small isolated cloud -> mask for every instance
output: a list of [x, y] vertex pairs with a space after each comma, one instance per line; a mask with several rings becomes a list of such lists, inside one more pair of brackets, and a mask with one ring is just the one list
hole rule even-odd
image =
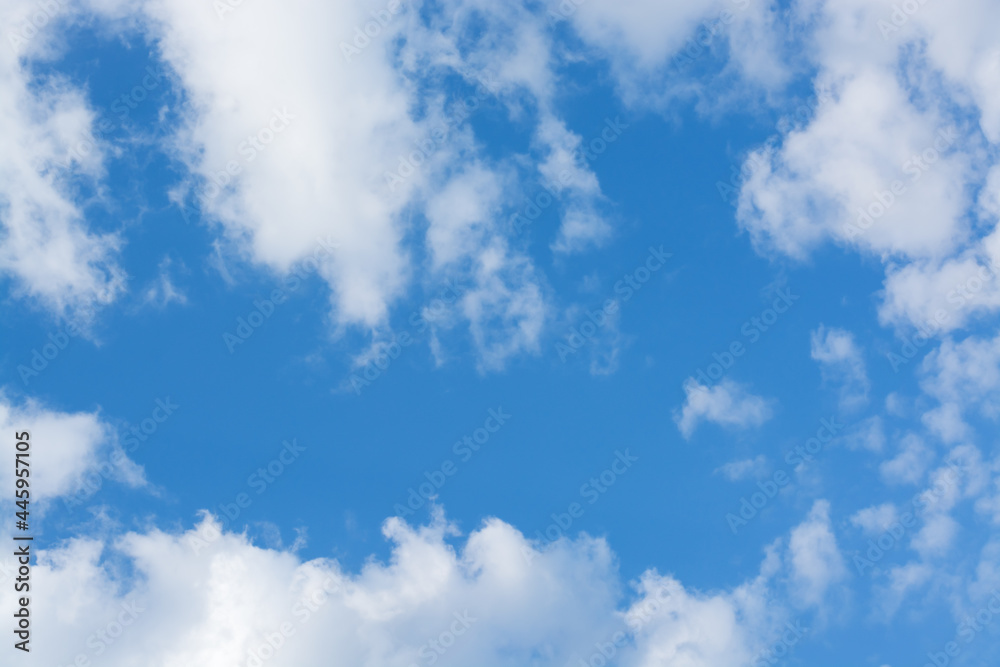
[[188, 298], [174, 285], [170, 272], [172, 261], [169, 257], [164, 257], [159, 264], [159, 275], [145, 290], [143, 296], [143, 303], [161, 309], [172, 303], [186, 304]]
[[888, 529], [897, 519], [898, 513], [895, 507], [891, 502], [880, 505], [866, 508], [854, 514], [850, 519], [851, 523], [862, 530], [868, 535], [877, 535], [882, 533]]
[[881, 452], [886, 441], [882, 417], [875, 415], [850, 428], [844, 436], [844, 442], [849, 449], [856, 450], [864, 449], [873, 452]]
[[851, 333], [842, 329], [828, 328], [821, 325], [811, 336], [811, 357], [820, 364], [824, 382], [839, 387], [839, 405], [842, 410], [855, 410], [867, 404], [870, 384], [862, 354]]
[[920, 438], [911, 434], [903, 438], [900, 444], [900, 450], [896, 457], [881, 463], [880, 470], [882, 477], [888, 484], [916, 484], [922, 479], [934, 455]]
[[704, 421], [713, 422], [728, 428], [743, 429], [759, 426], [769, 420], [773, 414], [772, 401], [756, 396], [734, 381], [727, 379], [710, 388], [702, 385], [690, 377], [683, 387], [687, 397], [680, 411], [675, 411], [674, 417], [678, 427], [685, 438], [689, 438], [700, 423]]
[[756, 458], [740, 460], [730, 462], [716, 469], [714, 473], [720, 473], [731, 481], [737, 481], [752, 477], [758, 477], [765, 473], [767, 469], [767, 459], [762, 455], [758, 455]]

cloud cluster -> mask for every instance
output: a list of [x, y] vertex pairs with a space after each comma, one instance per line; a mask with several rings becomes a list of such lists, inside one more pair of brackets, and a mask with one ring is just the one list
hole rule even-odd
[[[34, 625], [37, 644], [28, 664], [72, 664], [81, 658], [112, 667], [141, 663], [164, 667], [185, 666], [326, 665], [332, 656], [348, 664], [415, 665], [561, 665], [602, 655], [628, 667], [650, 667], [667, 663], [709, 667], [748, 663], [789, 620], [781, 576], [786, 572], [809, 593], [801, 601], [810, 608], [821, 604], [823, 591], [836, 581], [838, 556], [823, 506], [819, 506], [793, 533], [787, 550], [776, 543], [768, 551], [758, 575], [731, 590], [708, 593], [691, 590], [672, 577], [649, 570], [628, 588], [621, 583], [614, 555], [604, 541], [583, 535], [538, 547], [505, 522], [491, 518], [453, 547], [457, 530], [438, 509], [428, 526], [411, 526], [396, 518], [386, 520], [382, 532], [393, 545], [387, 562], [372, 560], [354, 574], [328, 558], [303, 561], [290, 551], [257, 547], [243, 535], [227, 532], [209, 515], [185, 532], [130, 532], [108, 540], [73, 538], [40, 553], [34, 571]], [[12, 604], [10, 587], [2, 587], [0, 604]], [[127, 568], [108, 568], [110, 561], [129, 564]]]
[[812, 84], [820, 100], [807, 122], [780, 133], [750, 156], [739, 199], [738, 220], [759, 249], [805, 260], [816, 247], [830, 241], [882, 259], [887, 274], [879, 316], [884, 324], [944, 332], [964, 327], [973, 315], [995, 312], [999, 304], [996, 279], [997, 243], [996, 170], [995, 147], [999, 138], [997, 38], [983, 30], [978, 21], [998, 17], [994, 3], [969, 0], [944, 5], [918, 3], [906, 12], [893, 2], [802, 0], [794, 4], [800, 29], [810, 36], [812, 47], [806, 53], [815, 68]]

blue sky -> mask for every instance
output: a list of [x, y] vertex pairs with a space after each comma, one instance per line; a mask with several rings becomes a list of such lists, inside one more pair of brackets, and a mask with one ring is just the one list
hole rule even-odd
[[[0, 323], [0, 422], [35, 439], [35, 626], [31, 656], [4, 646], [10, 664], [89, 664], [302, 665], [435, 665], [596, 665], [647, 666], [984, 664], [1000, 645], [991, 599], [999, 589], [996, 421], [1000, 399], [1000, 344], [997, 337], [1000, 103], [994, 2], [924, 3], [706, 0], [677, 6], [637, 0], [504, 4], [462, 0], [277, 5], [175, 0], [15, 2], [4, 5], [0, 274], [4, 313]], [[125, 629], [118, 611], [128, 603], [143, 609]], [[5, 560], [1, 602], [15, 605]]]

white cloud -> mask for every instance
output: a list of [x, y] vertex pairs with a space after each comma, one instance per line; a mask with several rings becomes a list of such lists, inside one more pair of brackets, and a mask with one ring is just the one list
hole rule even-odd
[[[17, 406], [0, 393], [0, 425], [7, 434], [30, 432], [31, 493], [33, 498], [48, 501], [77, 492], [83, 487], [85, 474], [92, 473], [114, 478], [133, 486], [139, 486], [145, 483], [142, 470], [124, 454], [111, 427], [100, 419], [99, 414], [86, 412], [68, 413], [53, 410], [33, 399]], [[0, 481], [7, 488], [14, 488], [14, 473], [11, 466], [6, 465], [1, 468]]]
[[502, 241], [496, 240], [493, 244], [482, 249], [477, 256], [472, 278], [476, 283], [461, 299], [461, 309], [469, 322], [473, 340], [480, 353], [479, 370], [496, 370], [502, 367], [511, 356], [524, 352], [538, 353], [540, 338], [547, 316], [543, 295], [532, 264], [526, 257], [514, 255]]
[[[31, 664], [72, 664], [80, 654], [109, 667], [146, 663], [171, 667], [183, 665], [254, 665], [254, 654], [273, 667], [318, 664], [333, 655], [342, 663], [405, 666], [413, 664], [467, 665], [562, 664], [590, 659], [596, 642], [611, 642], [618, 632], [627, 640], [616, 649], [616, 663], [629, 667], [650, 667], [668, 662], [696, 667], [721, 667], [748, 662], [788, 617], [781, 604], [774, 601], [770, 582], [780, 564], [770, 555], [757, 577], [729, 591], [708, 594], [687, 589], [673, 578], [646, 571], [626, 599], [613, 554], [604, 542], [583, 536], [573, 541], [562, 539], [540, 552], [511, 526], [492, 518], [453, 548], [456, 531], [439, 513], [429, 526], [411, 527], [396, 518], [385, 522], [383, 532], [393, 545], [387, 562], [368, 560], [358, 573], [347, 572], [332, 559], [300, 560], [293, 552], [257, 547], [238, 534], [224, 533], [211, 517], [185, 533], [133, 532], [107, 543], [92, 539], [72, 539], [40, 553], [33, 572], [33, 617], [38, 627], [60, 640], [32, 644]], [[134, 578], [104, 564], [107, 557], [135, 568]], [[0, 588], [0, 604], [13, 608], [12, 589]]]
[[888, 620], [897, 612], [907, 595], [927, 583], [934, 576], [934, 568], [919, 562], [911, 562], [907, 564], [889, 567], [887, 576], [888, 580], [885, 585], [877, 588], [878, 609], [883, 620]]
[[[77, 177], [93, 185], [103, 176], [103, 148], [93, 136], [94, 115], [82, 91], [75, 89], [63, 77], [38, 75], [33, 67], [34, 60], [53, 56], [55, 29], [72, 10], [59, 2], [43, 9], [35, 2], [13, 1], [0, 5], [0, 23], [5, 27], [0, 62], [0, 150], [4, 157], [0, 167], [0, 272], [11, 279], [14, 293], [38, 302], [53, 313], [86, 323], [97, 309], [112, 302], [124, 288], [125, 275], [116, 262], [121, 241], [116, 234], [90, 229], [69, 180]], [[35, 23], [45, 26], [36, 31]]]
[[739, 481], [746, 478], [762, 476], [768, 470], [767, 459], [763, 455], [759, 455], [752, 459], [747, 459], [732, 461], [723, 465], [714, 472], [721, 473], [730, 481]]
[[[832, 90], [831, 98], [819, 104], [813, 119], [806, 127], [789, 132], [778, 146], [763, 147], [750, 158], [757, 165], [742, 187], [737, 218], [761, 250], [773, 249], [801, 259], [822, 242], [830, 239], [878, 253], [896, 253], [911, 257], [939, 257], [955, 248], [967, 234], [962, 216], [969, 203], [962, 187], [967, 176], [966, 155], [947, 151], [958, 139], [957, 129], [948, 144], [941, 138], [949, 123], [934, 111], [915, 108], [893, 73], [867, 67], [845, 79], [825, 82]], [[940, 151], [937, 160], [921, 171], [911, 160], [927, 149]], [[899, 183], [895, 194], [892, 189], [893, 182]]]
[[700, 423], [704, 421], [716, 423], [726, 427], [743, 429], [760, 426], [771, 418], [773, 413], [772, 402], [749, 392], [745, 387], [727, 378], [710, 388], [700, 384], [690, 377], [684, 386], [686, 400], [680, 410], [675, 410], [674, 419], [685, 438], [689, 438]]
[[[599, 141], [598, 147], [603, 146], [602, 153], [610, 144], [600, 135], [586, 142], [578, 135], [568, 130], [563, 122], [550, 116], [542, 119], [536, 134], [536, 141], [547, 152], [547, 156], [539, 166], [544, 185], [563, 199], [566, 207], [558, 236], [551, 248], [560, 253], [572, 253], [603, 242], [612, 234], [611, 226], [597, 209], [598, 204], [602, 199], [600, 186], [595, 175], [579, 156], [589, 141]], [[608, 123], [600, 128], [611, 141], [618, 141], [624, 129], [621, 122], [616, 124]]]
[[[734, 90], [746, 83], [768, 90], [779, 90], [789, 79], [789, 68], [780, 59], [784, 31], [777, 3], [742, 0], [701, 0], [683, 3], [651, 3], [638, 0], [615, 2], [608, 0], [587, 0], [579, 3], [570, 18], [581, 38], [609, 61], [623, 98], [630, 105], [664, 107], [673, 99], [697, 97], [702, 104], [712, 105], [715, 96], [731, 102]], [[706, 89], [721, 81], [725, 84], [712, 87], [713, 94], [706, 94]]]
[[920, 482], [933, 459], [933, 453], [924, 443], [922, 439], [913, 434], [909, 434], [901, 439], [899, 451], [896, 457], [881, 464], [879, 469], [882, 477], [888, 484], [916, 484]]
[[[401, 244], [405, 230], [399, 216], [410, 194], [427, 176], [420, 168], [392, 192], [384, 177], [416, 150], [424, 134], [407, 112], [412, 99], [406, 84], [390, 62], [388, 49], [406, 22], [406, 9], [394, 16], [364, 50], [348, 59], [337, 44], [354, 40], [353, 28], [372, 19], [367, 12], [386, 8], [383, 2], [319, 5], [298, 1], [276, 6], [244, 4], [220, 18], [214, 6], [189, 0], [153, 1], [142, 4], [147, 29], [190, 100], [173, 150], [199, 181], [194, 196], [206, 216], [217, 222], [227, 237], [240, 243], [255, 261], [280, 273], [317, 250], [318, 239], [332, 238], [336, 244], [318, 270], [330, 284], [339, 321], [375, 326], [385, 319], [389, 303], [402, 292], [408, 269], [407, 255]], [[330, 25], [342, 32], [332, 36]]]
[[795, 585], [794, 590], [799, 602], [806, 606], [815, 606], [821, 604], [831, 586], [840, 582], [846, 577], [847, 571], [831, 528], [829, 515], [830, 505], [823, 499], [815, 502], [806, 521], [792, 530], [789, 542], [790, 561], [792, 568], [791, 578]]
[[811, 357], [820, 363], [824, 380], [839, 385], [840, 401], [840, 409], [847, 411], [855, 410], [867, 404], [870, 385], [862, 353], [855, 342], [853, 334], [841, 329], [820, 327], [811, 335]]
[[164, 257], [158, 266], [159, 275], [145, 290], [143, 296], [143, 302], [158, 308], [164, 308], [171, 303], [186, 304], [187, 296], [175, 286], [171, 277], [170, 268], [173, 262], [169, 257]]
[[868, 535], [879, 535], [888, 529], [891, 525], [897, 521], [898, 513], [895, 507], [892, 503], [886, 503], [879, 505], [866, 508], [854, 514], [850, 519], [851, 523], [860, 528]]
[[577, 29], [585, 39], [602, 47], [603, 51], [623, 64], [641, 69], [658, 68], [672, 55], [680, 50], [701, 20], [727, 6], [722, 0], [702, 0], [686, 3], [650, 3], [643, 0], [625, 0], [618, 2], [607, 0], [589, 0], [581, 3], [571, 18]]
[[924, 423], [946, 442], [957, 442], [968, 436], [969, 428], [963, 418], [963, 414], [976, 410], [985, 417], [995, 420], [1000, 416], [1000, 336], [991, 339], [971, 336], [958, 343], [949, 338], [943, 341], [939, 348], [926, 357], [921, 367], [921, 385], [925, 393], [939, 401], [940, 405], [924, 414]]
[[944, 555], [951, 548], [960, 526], [955, 519], [945, 514], [931, 514], [925, 521], [923, 526], [913, 539], [911, 545], [924, 559]]
[[[181, 128], [169, 144], [170, 153], [190, 171], [188, 196], [225, 239], [221, 247], [278, 274], [314, 254], [321, 238], [335, 241], [317, 269], [330, 288], [334, 327], [361, 326], [377, 340], [385, 335], [391, 309], [413, 283], [430, 284], [448, 278], [469, 278], [474, 285], [455, 312], [466, 319], [483, 370], [500, 368], [512, 355], [535, 351], [548, 314], [537, 269], [510, 236], [510, 203], [523, 188], [522, 172], [554, 193], [564, 221], [551, 244], [561, 252], [574, 252], [604, 241], [612, 229], [597, 208], [603, 199], [596, 176], [576, 151], [581, 140], [554, 111], [559, 59], [544, 14], [515, 3], [449, 0], [445, 10], [427, 13], [410, 4], [369, 0], [320, 6], [301, 0], [273, 7], [250, 3], [231, 8], [189, 0], [91, 3], [108, 17], [127, 17], [146, 33], [188, 101], [181, 111]], [[503, 155], [488, 160], [468, 118], [498, 101], [518, 124], [526, 120], [533, 125], [530, 155]], [[456, 73], [475, 91], [470, 95], [452, 90]], [[378, 35], [363, 36], [373, 14], [383, 17], [368, 30]], [[414, 264], [426, 244], [428, 266]], [[489, 38], [473, 37], [487, 24]], [[175, 187], [173, 201], [185, 198]]]
[[[780, 135], [750, 154], [737, 217], [760, 251], [775, 251], [803, 260], [822, 243], [830, 241], [875, 255], [885, 264], [886, 278], [879, 314], [882, 323], [902, 328], [917, 326], [931, 329], [931, 335], [964, 327], [974, 315], [995, 313], [1000, 306], [1000, 292], [994, 266], [998, 258], [995, 151], [981, 148], [1000, 139], [999, 39], [981, 24], [1000, 14], [995, 4], [978, 0], [964, 0], [946, 5], [924, 5], [899, 28], [890, 21], [897, 4], [881, 0], [797, 0], [792, 7], [793, 25], [809, 40], [805, 55], [817, 69], [813, 84], [822, 99], [809, 123]], [[971, 195], [985, 184], [977, 203]]]

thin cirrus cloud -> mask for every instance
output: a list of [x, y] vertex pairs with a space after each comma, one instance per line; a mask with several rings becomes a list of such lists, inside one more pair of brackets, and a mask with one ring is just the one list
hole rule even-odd
[[867, 405], [870, 385], [862, 352], [851, 333], [842, 329], [821, 327], [811, 334], [811, 357], [820, 364], [824, 381], [837, 386], [839, 397], [839, 408], [844, 411], [853, 411]]

